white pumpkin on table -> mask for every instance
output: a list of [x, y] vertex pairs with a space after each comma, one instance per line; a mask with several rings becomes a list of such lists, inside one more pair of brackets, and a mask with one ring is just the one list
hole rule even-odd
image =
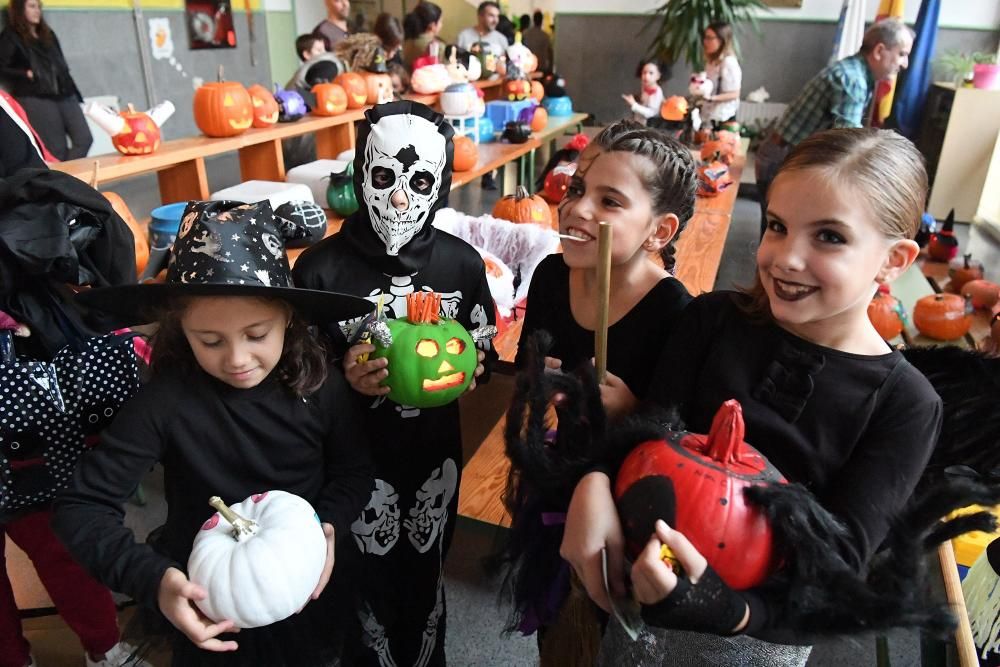
[[326, 561], [327, 547], [326, 538], [318, 517], [309, 502], [294, 494], [282, 491], [271, 491], [255, 495], [229, 508], [219, 497], [213, 497], [209, 502], [218, 511], [205, 522], [195, 538], [188, 564], [188, 579], [206, 589], [206, 599], [195, 602], [203, 613], [213, 621], [232, 620], [238, 628], [253, 628], [269, 625], [291, 616], [306, 604], [319, 581]]

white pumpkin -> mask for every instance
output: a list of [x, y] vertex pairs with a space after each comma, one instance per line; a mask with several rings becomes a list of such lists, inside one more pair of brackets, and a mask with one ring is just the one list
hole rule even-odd
[[254, 495], [229, 509], [217, 496], [209, 502], [219, 511], [205, 522], [195, 538], [188, 564], [188, 578], [206, 589], [207, 598], [196, 603], [207, 617], [216, 621], [230, 619], [240, 628], [254, 628], [268, 625], [287, 618], [305, 605], [320, 579], [326, 558], [326, 539], [318, 518], [310, 503], [296, 495], [281, 491], [271, 491]]

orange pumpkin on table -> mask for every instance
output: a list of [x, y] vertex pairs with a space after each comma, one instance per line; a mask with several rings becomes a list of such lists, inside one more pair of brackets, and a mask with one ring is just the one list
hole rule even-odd
[[149, 257], [149, 247], [146, 230], [133, 216], [123, 199], [117, 194], [113, 192], [103, 192], [102, 194], [111, 204], [113, 209], [126, 223], [133, 235], [134, 241], [137, 274], [141, 274], [146, 267]]
[[387, 103], [393, 101], [393, 90], [391, 77], [387, 73], [365, 72], [360, 75], [363, 77], [366, 87], [366, 98], [367, 104], [372, 105]]
[[545, 95], [544, 87], [540, 81], [534, 80], [530, 82], [530, 97], [538, 102], [541, 102]]
[[252, 126], [256, 128], [264, 128], [272, 126], [278, 122], [279, 114], [279, 107], [271, 91], [267, 88], [259, 84], [255, 84], [247, 88], [253, 108], [253, 117]]
[[867, 308], [868, 317], [875, 329], [884, 340], [891, 340], [900, 335], [904, 327], [905, 315], [902, 305], [897, 299], [887, 292], [880, 289], [875, 295]]
[[972, 259], [971, 253], [963, 255], [962, 259], [954, 261], [950, 264], [949, 269], [950, 282], [949, 285], [950, 291], [957, 293], [961, 293], [963, 285], [970, 281], [982, 279], [984, 275], [982, 263]]
[[530, 124], [531, 130], [534, 132], [540, 132], [544, 130], [548, 122], [548, 113], [545, 108], [539, 105], [539, 106], [535, 108]]
[[475, 143], [468, 136], [456, 136], [454, 139], [454, 149], [453, 170], [456, 172], [468, 171], [474, 169], [478, 162], [478, 150]]
[[501, 198], [494, 207], [492, 213], [494, 217], [517, 223], [534, 223], [549, 228], [553, 227], [552, 215], [548, 203], [541, 197], [537, 195], [531, 195], [524, 186], [518, 186], [515, 193]]
[[972, 305], [970, 301], [958, 295], [940, 293], [926, 296], [918, 300], [914, 308], [913, 314], [914, 324], [921, 334], [934, 339], [944, 341], [954, 340], [962, 337], [970, 330], [972, 323]]
[[676, 122], [683, 121], [687, 115], [689, 109], [687, 99], [681, 96], [672, 96], [665, 99], [661, 105], [660, 110], [660, 115], [664, 120]]
[[348, 109], [348, 98], [344, 89], [339, 85], [335, 83], [317, 83], [311, 90], [315, 97], [316, 101], [313, 113], [320, 116], [330, 116], [342, 114]]
[[972, 306], [977, 309], [991, 310], [1000, 300], [1000, 285], [983, 279], [977, 279], [966, 282], [961, 289], [960, 294], [971, 301]]
[[357, 109], [365, 106], [368, 99], [368, 87], [363, 77], [359, 74], [351, 72], [345, 72], [336, 77], [334, 83], [342, 87], [347, 95], [347, 109]]
[[195, 122], [200, 130], [208, 137], [226, 137], [239, 135], [251, 127], [254, 118], [252, 101], [249, 94], [241, 83], [223, 81], [221, 67], [218, 81], [204, 84], [195, 91], [193, 105]]

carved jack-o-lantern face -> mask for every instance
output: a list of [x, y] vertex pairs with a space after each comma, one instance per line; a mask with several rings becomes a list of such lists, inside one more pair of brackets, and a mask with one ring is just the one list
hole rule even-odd
[[247, 89], [250, 96], [253, 108], [253, 119], [252, 123], [253, 127], [260, 128], [268, 127], [272, 126], [278, 122], [279, 114], [278, 104], [270, 90], [259, 84], [255, 84]]
[[387, 74], [381, 73], [367, 72], [362, 74], [366, 87], [366, 98], [367, 104], [372, 105], [387, 103], [393, 101], [393, 90], [391, 77]]
[[315, 96], [316, 100], [316, 104], [313, 111], [314, 115], [327, 116], [338, 115], [345, 112], [348, 107], [348, 101], [346, 93], [340, 85], [333, 83], [319, 83], [314, 85], [311, 91]]
[[392, 344], [388, 349], [377, 344], [372, 358], [384, 357], [388, 359], [388, 376], [384, 383], [392, 389], [387, 397], [399, 404], [421, 408], [442, 406], [458, 398], [472, 382], [478, 361], [475, 344], [471, 336], [460, 323], [454, 320], [439, 319], [437, 310], [441, 298], [429, 293], [415, 293], [408, 300], [408, 317], [389, 321], [388, 326], [392, 336]]
[[368, 88], [363, 77], [356, 73], [348, 72], [340, 75], [336, 78], [334, 82], [342, 87], [347, 95], [347, 106], [350, 110], [364, 107], [368, 100]]
[[194, 98], [194, 115], [196, 123], [203, 133], [211, 137], [226, 137], [240, 134], [250, 127], [253, 121], [253, 106], [249, 93], [241, 84], [234, 82], [216, 82], [205, 84], [196, 90]]
[[121, 112], [120, 116], [124, 119], [126, 124], [122, 131], [112, 137], [112, 143], [119, 152], [126, 155], [142, 155], [151, 153], [159, 147], [161, 136], [159, 128], [148, 114], [140, 112]]

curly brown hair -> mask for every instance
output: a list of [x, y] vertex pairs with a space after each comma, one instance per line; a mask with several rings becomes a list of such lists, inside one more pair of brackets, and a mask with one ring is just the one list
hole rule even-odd
[[[32, 26], [28, 23], [25, 13], [25, 7], [27, 0], [11, 0], [8, 6], [8, 22], [10, 26], [23, 41], [28, 42], [34, 41], [36, 37], [32, 32]], [[47, 45], [53, 43], [53, 32], [44, 19], [44, 14], [42, 14], [36, 29], [37, 31], [37, 39]]]
[[[289, 317], [282, 354], [274, 371], [281, 382], [298, 397], [305, 397], [317, 391], [327, 379], [327, 356], [325, 347], [309, 328], [307, 324], [288, 303], [279, 299], [261, 298], [263, 302], [275, 304], [284, 309]], [[181, 326], [181, 320], [188, 305], [194, 297], [179, 297], [174, 299], [158, 314], [158, 328], [151, 341], [152, 346], [151, 369], [155, 375], [161, 369], [176, 370], [183, 374], [196, 373], [201, 370]]]

